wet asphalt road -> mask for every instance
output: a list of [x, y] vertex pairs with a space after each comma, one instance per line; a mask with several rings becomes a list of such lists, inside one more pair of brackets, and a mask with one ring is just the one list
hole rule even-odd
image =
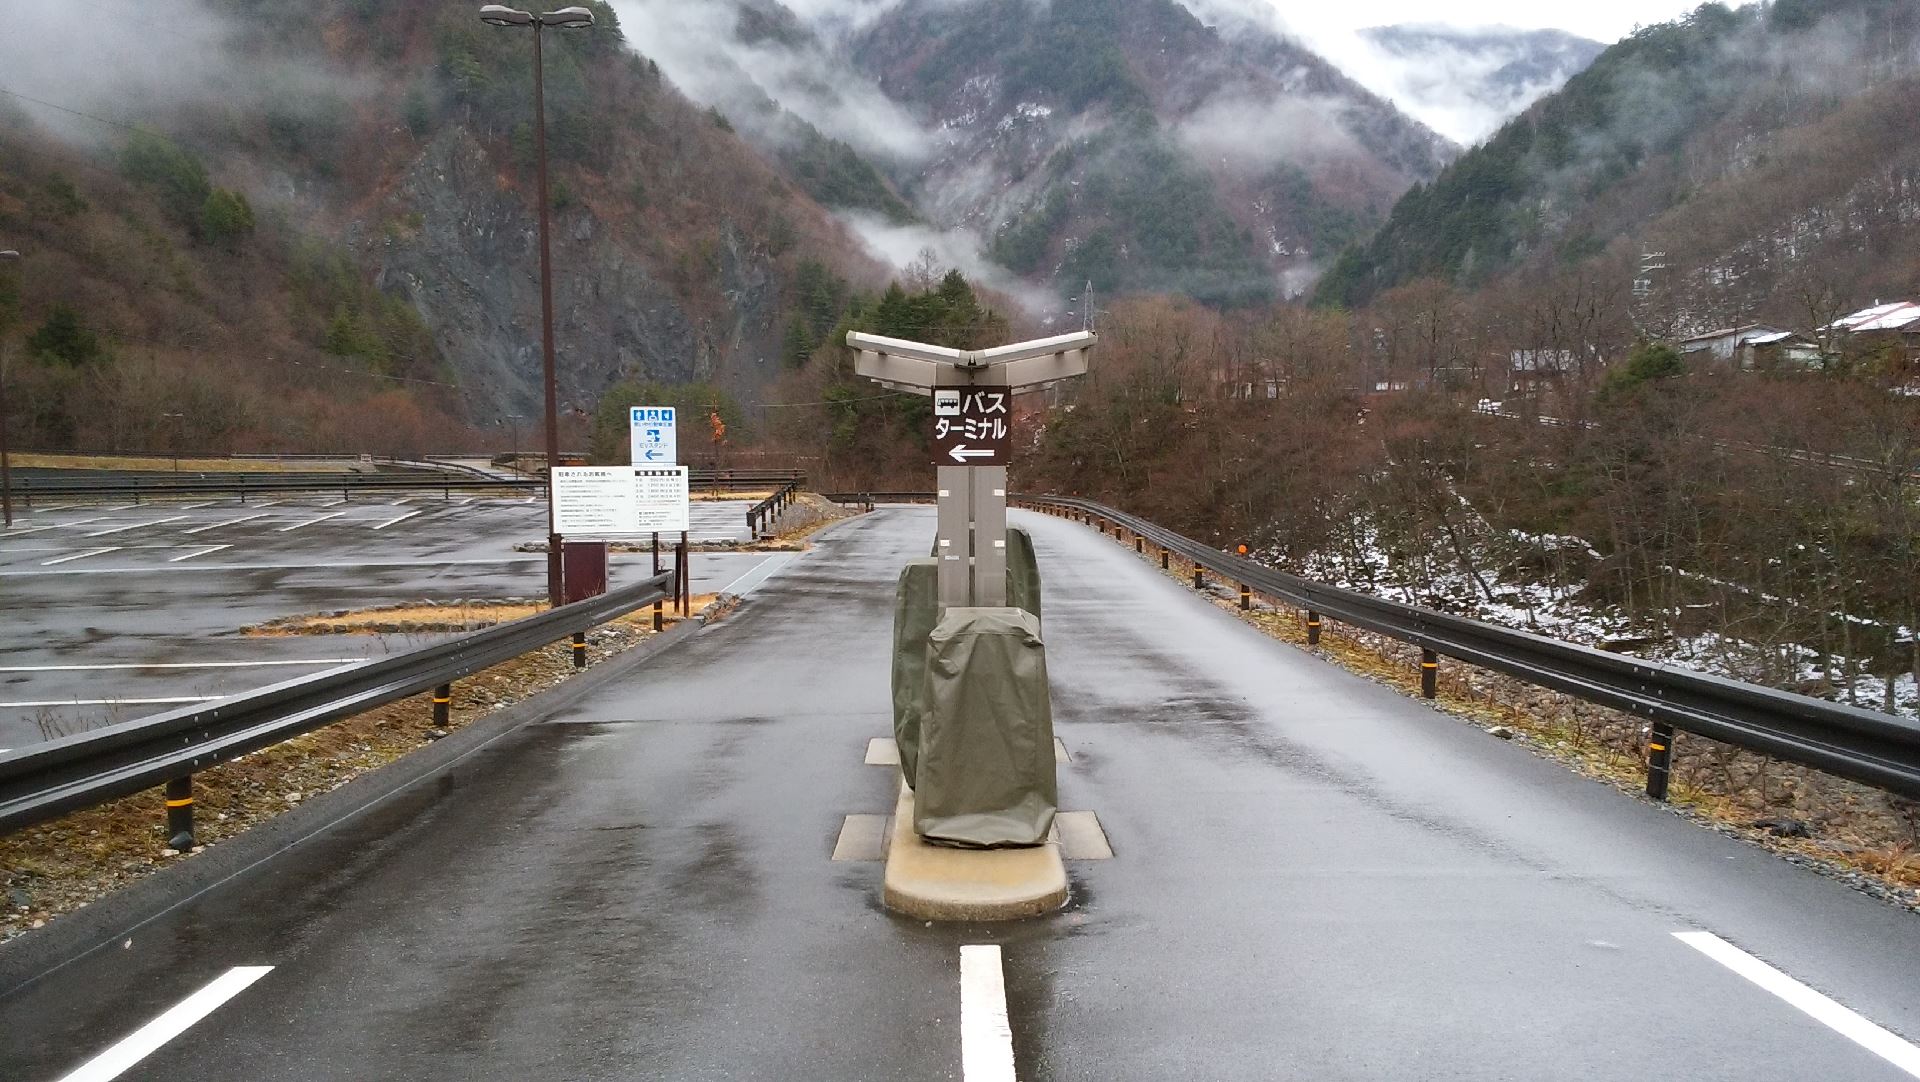
[[[38, 741], [54, 726], [79, 729], [172, 709], [182, 700], [229, 694], [317, 671], [330, 662], [381, 655], [432, 641], [424, 636], [321, 636], [266, 638], [240, 635], [242, 627], [291, 615], [419, 601], [541, 596], [546, 592], [544, 555], [513, 552], [514, 544], [544, 537], [544, 503], [520, 499], [446, 499], [431, 495], [342, 501], [336, 497], [200, 500], [142, 505], [57, 503], [17, 515], [15, 528], [0, 532], [0, 749]], [[744, 502], [695, 501], [696, 539], [745, 539]], [[762, 554], [699, 554], [692, 559], [695, 591], [718, 590], [762, 561]], [[651, 556], [613, 556], [614, 584], [651, 570]]]
[[31, 983], [0, 990], [0, 1078], [54, 1079], [234, 965], [276, 968], [123, 1076], [158, 1079], [960, 1079], [958, 947], [1000, 943], [1021, 1079], [1895, 1079], [1909, 1076], [1673, 938], [1676, 931], [1710, 930], [1897, 1033], [1920, 1037], [1920, 920], [1595, 783], [1256, 633], [1083, 527], [1028, 515], [1041, 557], [1057, 728], [1075, 761], [1062, 769], [1062, 806], [1097, 812], [1117, 856], [1070, 866], [1076, 897], [1065, 913], [1012, 926], [928, 926], [889, 915], [878, 904], [880, 865], [828, 861], [842, 815], [889, 808], [892, 772], [861, 764], [866, 740], [886, 733], [889, 598], [896, 567], [926, 550], [931, 511], [890, 508], [839, 527], [768, 580], [737, 613], [649, 659], [638, 671], [496, 741]]

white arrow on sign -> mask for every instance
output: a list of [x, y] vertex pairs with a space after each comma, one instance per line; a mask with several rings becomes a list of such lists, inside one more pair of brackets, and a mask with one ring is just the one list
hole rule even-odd
[[990, 448], [968, 448], [961, 444], [951, 449], [950, 454], [955, 461], [964, 464], [969, 458], [992, 457], [996, 452]]

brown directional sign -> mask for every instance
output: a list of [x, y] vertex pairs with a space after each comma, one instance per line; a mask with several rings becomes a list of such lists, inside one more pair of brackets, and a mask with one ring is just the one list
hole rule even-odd
[[1006, 466], [1010, 457], [1012, 426], [1012, 389], [1005, 387], [968, 385], [958, 386], [941, 385], [933, 388], [933, 421], [932, 442], [934, 464], [942, 466]]

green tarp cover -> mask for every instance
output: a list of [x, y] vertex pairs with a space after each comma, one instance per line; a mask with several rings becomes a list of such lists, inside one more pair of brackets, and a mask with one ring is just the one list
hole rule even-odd
[[1007, 565], [1007, 601], [1009, 605], [1029, 612], [1038, 620], [1042, 618], [1041, 600], [1042, 592], [1034, 546], [1030, 536], [1023, 528], [1010, 527], [1007, 531], [1006, 561]]
[[915, 786], [921, 727], [919, 702], [923, 681], [928, 637], [939, 621], [936, 578], [938, 561], [930, 558], [910, 561], [898, 578], [894, 622], [894, 638], [891, 673], [894, 733], [903, 775], [910, 788]]
[[1057, 787], [1045, 653], [1038, 619], [1020, 608], [950, 608], [926, 639], [925, 667], [918, 714], [920, 728], [915, 781], [915, 830], [930, 842], [973, 848], [1038, 845], [1044, 843], [1056, 813]]

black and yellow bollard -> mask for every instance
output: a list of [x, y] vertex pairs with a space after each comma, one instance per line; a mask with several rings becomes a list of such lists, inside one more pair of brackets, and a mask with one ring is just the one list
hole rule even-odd
[[1197, 562], [1193, 564], [1192, 577], [1193, 588], [1197, 590], [1205, 590], [1205, 581], [1202, 567]]
[[195, 846], [192, 779], [190, 775], [168, 781], [164, 789], [167, 824], [168, 847], [182, 853], [190, 851]]
[[1240, 598], [1240, 607], [1243, 611], [1251, 609], [1251, 592], [1249, 586], [1244, 583], [1239, 584]]
[[1163, 571], [1170, 569], [1170, 552], [1166, 547], [1162, 546], [1160, 556], [1160, 566]]
[[573, 634], [571, 645], [573, 668], [578, 669], [584, 669], [587, 665], [587, 647], [586, 636], [584, 632], [577, 632]]
[[1424, 698], [1433, 699], [1437, 697], [1437, 679], [1438, 661], [1437, 654], [1429, 649], [1423, 649], [1421, 657], [1421, 690]]
[[450, 722], [451, 684], [442, 684], [433, 690], [433, 700], [432, 723], [436, 728], [446, 728]]
[[1307, 611], [1307, 645], [1319, 645], [1321, 632], [1321, 617], [1317, 612], [1311, 610]]
[[1137, 554], [1144, 554], [1144, 536], [1137, 534], [1135, 536], [1135, 548]]
[[1648, 758], [1646, 792], [1650, 798], [1663, 802], [1667, 800], [1670, 781], [1672, 748], [1674, 733], [1670, 725], [1655, 722], [1652, 726], [1648, 746]]

